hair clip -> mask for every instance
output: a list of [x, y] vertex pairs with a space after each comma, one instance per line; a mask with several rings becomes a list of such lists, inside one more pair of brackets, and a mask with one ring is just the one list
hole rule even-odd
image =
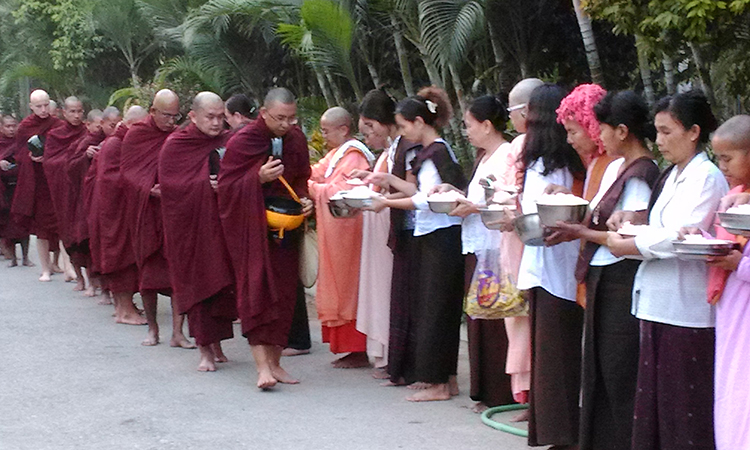
[[438, 105], [435, 103], [429, 100], [425, 100], [426, 105], [428, 109], [432, 114], [436, 114], [437, 113]]

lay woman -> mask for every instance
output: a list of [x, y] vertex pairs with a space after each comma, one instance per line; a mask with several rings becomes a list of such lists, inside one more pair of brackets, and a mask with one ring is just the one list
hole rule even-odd
[[416, 183], [393, 183], [396, 178], [385, 174], [373, 174], [370, 178], [374, 180], [386, 180], [406, 197], [399, 199], [387, 198], [374, 200], [372, 209], [378, 211], [385, 207], [409, 210], [416, 209], [414, 235], [415, 292], [408, 309], [412, 326], [408, 335], [407, 352], [413, 355], [413, 369], [404, 375], [406, 382], [418, 383], [423, 389], [407, 398], [411, 401], [447, 400], [457, 393], [456, 374], [459, 343], [459, 333], [463, 302], [464, 262], [461, 252], [461, 218], [430, 212], [426, 195], [436, 186], [442, 183], [449, 183], [460, 189], [465, 188], [465, 178], [453, 152], [440, 137], [439, 132], [449, 121], [452, 111], [447, 94], [439, 88], [430, 87], [421, 89], [417, 96], [407, 98], [397, 105], [396, 120], [403, 137], [424, 146], [409, 164]]
[[586, 283], [586, 300], [582, 382], [582, 403], [580, 449], [630, 450], [639, 350], [639, 322], [630, 312], [632, 289], [639, 261], [614, 257], [606, 246], [608, 231], [606, 222], [616, 210], [637, 211], [647, 209], [653, 186], [660, 173], [646, 144], [646, 139], [655, 140], [655, 131], [650, 121], [648, 108], [644, 100], [632, 91], [607, 94], [594, 108], [601, 132], [601, 140], [608, 156], [615, 158], [602, 177], [601, 188], [590, 204], [592, 210], [588, 225], [560, 224], [563, 231], [574, 238], [586, 240], [579, 258], [576, 274], [577, 281]]
[[[574, 273], [580, 245], [578, 240], [547, 247], [525, 246], [519, 272], [518, 289], [529, 290], [532, 345], [532, 362], [529, 418], [529, 446], [553, 445], [561, 449], [574, 447], [578, 439], [580, 372], [580, 352], [584, 310], [576, 303], [576, 284]], [[550, 184], [563, 186], [580, 195], [583, 189], [584, 167], [578, 154], [566, 141], [565, 127], [557, 123], [556, 110], [565, 94], [559, 86], [547, 84], [534, 89], [528, 105], [528, 129], [521, 159], [526, 171], [521, 202], [523, 214], [536, 213], [536, 202]]]
[[[610, 232], [607, 244], [614, 256], [635, 255], [644, 258], [635, 276], [632, 312], [640, 321], [640, 353], [635, 408], [632, 450], [644, 450], [670, 448], [714, 449], [712, 400], [713, 395], [714, 345], [714, 309], [707, 301], [707, 269], [704, 261], [678, 259], [672, 251], [672, 242], [682, 227], [696, 227], [710, 231], [717, 206], [728, 190], [728, 185], [719, 169], [710, 161], [703, 148], [717, 124], [705, 96], [696, 90], [661, 99], [656, 106], [657, 145], [665, 158], [673, 165], [661, 175], [655, 187], [648, 211], [648, 229], [629, 240]], [[622, 214], [612, 220], [614, 226], [624, 217], [634, 215]]]

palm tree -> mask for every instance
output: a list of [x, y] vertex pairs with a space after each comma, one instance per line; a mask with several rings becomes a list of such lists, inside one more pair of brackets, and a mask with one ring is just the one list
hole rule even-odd
[[602, 86], [604, 85], [604, 81], [601, 64], [597, 48], [593, 31], [589, 17], [582, 9], [580, 0], [573, 0], [573, 4], [581, 34], [588, 63], [591, 76], [592, 82]]

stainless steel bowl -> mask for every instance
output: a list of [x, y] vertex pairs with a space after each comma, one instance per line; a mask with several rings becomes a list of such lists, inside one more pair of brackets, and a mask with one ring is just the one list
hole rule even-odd
[[437, 213], [444, 213], [446, 214], [451, 212], [457, 207], [458, 203], [457, 201], [436, 201], [428, 200], [428, 204], [431, 211]]
[[353, 198], [344, 196], [343, 200], [346, 206], [353, 208], [363, 208], [372, 205], [372, 198]]
[[514, 219], [513, 224], [516, 232], [523, 243], [529, 246], [544, 246], [544, 229], [541, 224], [539, 214], [529, 214], [520, 216]]
[[730, 228], [736, 230], [750, 230], [750, 215], [744, 214], [737, 214], [724, 212], [722, 213], [718, 213], [718, 214], [722, 227], [727, 229]]
[[584, 219], [588, 210], [588, 204], [578, 205], [553, 205], [537, 204], [537, 209], [540, 219], [542, 225], [546, 227], [555, 227], [558, 221], [570, 223], [581, 223]]
[[504, 210], [491, 209], [485, 208], [479, 208], [481, 219], [486, 228], [493, 230], [499, 230], [502, 228], [500, 224], [489, 225], [489, 223], [498, 221], [504, 218], [505, 214]]
[[329, 199], [328, 206], [330, 212], [334, 218], [347, 218], [356, 216], [360, 211], [360, 209], [351, 207], [347, 205], [345, 199], [341, 198], [335, 199]]
[[729, 242], [721, 242], [713, 244], [701, 244], [689, 243], [685, 241], [673, 241], [674, 253], [678, 255], [693, 256], [725, 256], [733, 250], [740, 247], [737, 243]]

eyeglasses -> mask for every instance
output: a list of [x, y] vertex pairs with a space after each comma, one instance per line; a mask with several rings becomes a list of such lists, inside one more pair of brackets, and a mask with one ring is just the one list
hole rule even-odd
[[510, 107], [507, 108], [507, 112], [511, 112], [525, 108], [528, 105], [525, 103], [521, 103], [523, 104], [520, 104]]
[[156, 111], [164, 117], [168, 119], [172, 119], [175, 122], [179, 122], [182, 118], [183, 117], [181, 113], [173, 114], [169, 114], [157, 109]]
[[296, 125], [298, 122], [298, 118], [295, 116], [287, 117], [285, 116], [277, 117], [271, 114], [267, 111], [266, 110], [266, 114], [270, 117], [276, 121], [280, 123], [286, 123], [290, 125]]

